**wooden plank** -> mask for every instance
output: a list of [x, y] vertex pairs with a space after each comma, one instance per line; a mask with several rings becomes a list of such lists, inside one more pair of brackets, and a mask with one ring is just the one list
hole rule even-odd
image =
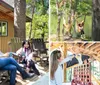
[[86, 43], [85, 41], [85, 43], [83, 42], [80, 47], [81, 48], [83, 48]]
[[[85, 54], [90, 56], [90, 55], [94, 57], [94, 59], [99, 60], [100, 61], [100, 59], [98, 57], [100, 55], [98, 52], [95, 51], [92, 51], [88, 49], [90, 47], [90, 45], [93, 45], [93, 43], [88, 45], [88, 48], [87, 49], [84, 49], [84, 48], [80, 48], [81, 47], [75, 46], [75, 47], [77, 50], [83, 50], [82, 54]], [[76, 52], [75, 50], [73, 50], [75, 54]], [[69, 51], [73, 52], [69, 49]], [[95, 56], [95, 55], [98, 55], [98, 56]], [[94, 56], [93, 56], [94, 55]]]
[[66, 69], [74, 68], [75, 67], [80, 65], [78, 64], [76, 64], [67, 68]]
[[[63, 68], [64, 81], [62, 82], [67, 82], [66, 77], [67, 77], [66, 74], [67, 70], [66, 69], [66, 63], [64, 63]], [[65, 42], [64, 41], [63, 46], [64, 58], [66, 58], [67, 48], [67, 43]]]
[[50, 42], [50, 50], [55, 50], [53, 49], [61, 47], [62, 44], [63, 46], [63, 42], [58, 42], [60, 43], [56, 42], [52, 42], [51, 44]]
[[11, 37], [0, 37], [0, 51], [2, 51], [4, 53], [8, 52], [9, 50], [8, 42], [10, 41]]
[[5, 19], [8, 20], [6, 19], [14, 20], [14, 18], [8, 15], [7, 14], [0, 11], [0, 19]]
[[100, 47], [99, 47], [94, 50], [94, 51], [98, 52], [100, 49]]
[[90, 50], [94, 50], [99, 47], [100, 49], [100, 43], [96, 43], [94, 46], [90, 47]]
[[96, 43], [90, 43], [86, 45], [85, 48], [86, 49], [87, 49]]
[[21, 49], [21, 45], [22, 43], [20, 38], [15, 37], [11, 39], [11, 46], [12, 52], [16, 52], [20, 47]]

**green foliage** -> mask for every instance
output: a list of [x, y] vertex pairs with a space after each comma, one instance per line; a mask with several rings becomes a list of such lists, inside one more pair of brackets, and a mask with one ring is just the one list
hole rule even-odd
[[[66, 5], [63, 5], [62, 8], [59, 9], [63, 11], [61, 12], [65, 14], [62, 15], [66, 17], [66, 24], [68, 21], [68, 17], [71, 11], [74, 10], [76, 15], [75, 16], [77, 20], [75, 20], [75, 22], [74, 24], [73, 23], [72, 34], [73, 37], [75, 34], [76, 33], [73, 33], [74, 32], [74, 28], [75, 28], [77, 27], [73, 25], [76, 23], [77, 22], [76, 21], [80, 21], [84, 20], [84, 16], [86, 15], [85, 26], [84, 25], [85, 36], [87, 40], [91, 40], [92, 25], [92, 16], [91, 18], [92, 14], [92, 0], [72, 0], [72, 4], [71, 5], [70, 0], [68, 0], [66, 3]], [[51, 20], [50, 25], [50, 34], [56, 34], [57, 32], [57, 16], [56, 5], [56, 1], [55, 0], [51, 0], [50, 3], [50, 15], [51, 15], [50, 19], [51, 17], [50, 22]], [[61, 25], [61, 32], [62, 30], [63, 26], [62, 28], [63, 20], [62, 18]], [[61, 1], [59, 0], [58, 0], [59, 2]], [[60, 37], [62, 35], [61, 33]]]
[[34, 38], [37, 38], [41, 37], [42, 34], [44, 34], [46, 39], [47, 37], [48, 39], [48, 30], [49, 32], [48, 25], [48, 15], [43, 15], [39, 16], [36, 14], [34, 15], [33, 24], [33, 28], [34, 28], [32, 32], [34, 34], [32, 34]]
[[80, 2], [79, 2], [76, 9], [78, 15], [81, 15], [79, 14], [84, 15], [86, 15], [84, 14], [89, 15], [90, 15], [92, 11], [92, 1], [85, 0]]
[[[47, 0], [26, 0], [27, 6], [26, 14], [31, 17], [32, 17], [32, 14], [33, 14], [32, 24], [32, 38], [39, 38], [43, 37], [44, 34], [44, 38], [47, 39], [48, 37], [48, 30], [49, 32], [48, 27], [48, 15], [49, 1]], [[26, 34], [28, 38], [29, 35], [30, 27], [30, 23], [27, 23], [26, 28]], [[34, 9], [34, 13], [33, 13], [32, 12], [33, 8]]]

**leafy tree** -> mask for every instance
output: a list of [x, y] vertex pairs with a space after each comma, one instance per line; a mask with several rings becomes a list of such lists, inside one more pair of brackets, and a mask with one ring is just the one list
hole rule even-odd
[[[76, 27], [76, 21], [82, 19], [80, 20], [84, 20], [84, 18], [87, 19], [84, 17], [88, 16], [92, 16], [92, 1], [90, 0], [66, 0], [68, 1], [64, 0], [66, 1], [64, 5], [63, 3], [63, 6], [58, 9], [61, 11], [62, 11], [62, 17], [60, 25], [61, 24], [60, 28], [61, 26], [62, 30], [59, 31], [62, 31], [63, 34], [63, 18], [67, 21], [65, 22], [68, 23], [68, 22], [70, 18], [71, 17], [73, 17], [71, 15], [74, 15], [73, 21], [72, 32], [72, 36], [74, 34]], [[51, 26], [51, 29], [52, 32], [50, 33], [54, 34], [52, 33], [56, 31], [57, 32], [56, 30], [54, 31], [52, 31], [53, 30], [56, 28], [54, 27], [57, 27], [58, 24], [56, 23], [57, 21], [57, 16], [56, 18], [57, 14], [56, 11], [57, 11], [56, 7], [56, 3], [55, 0], [51, 0], [50, 3], [51, 4], [50, 6], [51, 8], [50, 9], [51, 13], [50, 11], [51, 15], [52, 20], [51, 18], [52, 21], [51, 24], [52, 24], [54, 18], [55, 23], [54, 24], [55, 26]], [[58, 0], [58, 2], [61, 2], [63, 0]], [[73, 11], [73, 14], [72, 13]], [[68, 18], [69, 16], [69, 19]]]
[[[30, 37], [28, 38], [39, 38], [43, 37], [43, 38], [47, 39], [48, 35], [48, 30], [49, 32], [48, 25], [48, 15], [49, 1], [47, 0], [26, 0], [27, 4], [27, 10], [26, 14], [31, 17], [32, 17], [32, 20], [30, 30], [29, 27], [30, 24], [27, 24], [27, 29], [26, 29], [28, 34], [26, 34]], [[33, 11], [35, 12], [32, 12]]]

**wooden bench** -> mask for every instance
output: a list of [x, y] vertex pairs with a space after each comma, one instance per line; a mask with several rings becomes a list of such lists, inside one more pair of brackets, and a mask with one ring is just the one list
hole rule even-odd
[[47, 52], [48, 48], [47, 50], [46, 45], [43, 39], [42, 38], [38, 38], [36, 39], [31, 39], [31, 44], [33, 51], [37, 51], [38, 55], [38, 58], [40, 58], [40, 61], [41, 65], [44, 63], [48, 65], [49, 64], [48, 59], [49, 57]]

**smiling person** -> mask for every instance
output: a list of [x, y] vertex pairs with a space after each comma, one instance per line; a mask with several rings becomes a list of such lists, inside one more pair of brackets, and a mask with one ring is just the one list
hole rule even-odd
[[32, 58], [34, 58], [33, 54], [35, 53], [33, 52], [32, 52], [29, 41], [25, 40], [27, 41], [25, 41], [22, 43], [22, 47], [16, 52], [16, 54], [22, 56], [23, 60], [22, 59], [22, 63], [23, 65], [24, 63], [29, 71], [30, 72], [31, 67], [36, 75], [40, 75], [40, 74], [37, 68], [36, 67], [34, 62]]

